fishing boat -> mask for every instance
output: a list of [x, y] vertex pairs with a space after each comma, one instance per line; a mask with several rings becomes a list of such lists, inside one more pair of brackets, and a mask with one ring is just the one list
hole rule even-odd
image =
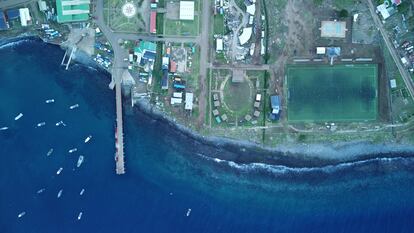
[[79, 105], [77, 104], [73, 105], [72, 105], [69, 107], [71, 110], [79, 107]]
[[64, 125], [63, 121], [60, 121], [55, 124], [57, 126]]
[[188, 217], [191, 213], [191, 209], [190, 207], [187, 211], [186, 216]]
[[86, 189], [82, 189], [80, 192], [81, 197], [84, 193], [86, 191], [84, 190]]
[[41, 122], [37, 124], [37, 127], [41, 127], [45, 125], [47, 123], [43, 122]]
[[54, 103], [55, 100], [53, 99], [49, 99], [45, 101], [47, 104], [52, 103]]
[[23, 115], [24, 114], [20, 113], [14, 118], [16, 121], [20, 119]]
[[77, 148], [73, 148], [68, 151], [69, 153], [73, 153], [77, 151]]
[[84, 156], [80, 155], [77, 162], [77, 167], [79, 168], [83, 162], [84, 158]]
[[63, 189], [59, 190], [58, 195], [57, 193], [57, 198], [60, 198], [63, 192]]
[[54, 149], [52, 148], [47, 152], [47, 156], [49, 156], [53, 153]]
[[27, 213], [24, 211], [18, 214], [18, 218], [24, 217], [23, 216]]
[[67, 152], [72, 153], [77, 151], [77, 148], [72, 148], [74, 149], [71, 149]]
[[56, 173], [58, 175], [62, 172], [63, 168], [61, 166]]
[[84, 141], [86, 143], [88, 143], [92, 137], [90, 134]]
[[43, 189], [39, 189], [37, 192], [37, 194], [40, 194], [44, 192], [45, 190], [45, 188], [41, 188]]
[[8, 127], [2, 127], [1, 129], [0, 127], [0, 131], [3, 131], [8, 129]]
[[81, 211], [78, 215], [77, 219], [80, 220], [83, 214]]

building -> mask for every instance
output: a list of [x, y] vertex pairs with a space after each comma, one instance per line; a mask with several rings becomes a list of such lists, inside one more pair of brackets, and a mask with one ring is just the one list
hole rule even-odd
[[56, 0], [57, 20], [60, 23], [66, 23], [84, 21], [89, 19], [90, 7], [90, 0]]
[[316, 54], [318, 55], [322, 55], [326, 54], [326, 47], [317, 47], [316, 50]]
[[194, 20], [194, 1], [180, 1], [179, 19], [182, 20]]
[[193, 106], [193, 99], [194, 97], [193, 93], [186, 93], [185, 96], [185, 110], [192, 110]]
[[401, 4], [401, 1], [399, 1], [395, 0], [391, 1], [387, 0], [389, 1], [384, 1], [384, 3], [377, 6], [376, 10], [380, 13], [383, 19], [384, 20], [385, 20], [397, 12], [395, 6], [397, 6]]
[[280, 99], [278, 95], [273, 95], [275, 96], [271, 96], [271, 103], [272, 111], [270, 117], [272, 120], [276, 120], [279, 119], [280, 107]]
[[346, 22], [344, 21], [322, 21], [320, 31], [321, 29], [321, 37], [336, 38], [345, 38], [347, 29], [346, 28]]
[[20, 8], [19, 10], [20, 20], [21, 26], [25, 27], [26, 26], [31, 22], [31, 18], [30, 13], [28, 8]]
[[243, 45], [248, 42], [251, 37], [252, 33], [252, 27], [247, 27], [245, 28], [244, 28], [242, 33], [239, 37], [239, 41], [240, 45]]
[[8, 23], [4, 14], [1, 10], [0, 13], [0, 30], [7, 30], [9, 27]]
[[250, 14], [251, 15], [255, 15], [256, 7], [255, 9], [255, 4], [250, 4], [252, 5], [248, 5], [246, 8], [246, 12]]
[[157, 12], [155, 11], [151, 11], [150, 16], [150, 33], [151, 33], [155, 34], [156, 32], [156, 22]]
[[175, 73], [177, 69], [177, 63], [172, 60], [170, 62], [170, 71], [171, 73]]
[[219, 38], [217, 38], [216, 41], [216, 51], [218, 52], [223, 50], [223, 39]]
[[20, 17], [20, 13], [18, 9], [11, 9], [6, 11], [7, 19], [10, 20], [14, 20], [19, 18]]
[[40, 11], [47, 11], [47, 6], [46, 1], [40, 0], [38, 2], [38, 6]]

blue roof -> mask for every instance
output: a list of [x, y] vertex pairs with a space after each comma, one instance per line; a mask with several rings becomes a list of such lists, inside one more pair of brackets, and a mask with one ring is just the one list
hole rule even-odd
[[154, 52], [148, 51], [149, 50], [145, 51], [145, 52], [143, 56], [144, 59], [153, 60], [155, 60], [156, 56], [156, 53]]
[[0, 12], [0, 30], [3, 30], [8, 29], [7, 21], [6, 20], [3, 12]]
[[16, 19], [20, 17], [20, 14], [18, 9], [9, 9], [11, 10], [7, 10], [6, 13], [9, 20], [11, 20]]
[[280, 100], [279, 96], [275, 95], [273, 96], [271, 96], [271, 102], [272, 108], [279, 107], [280, 107]]
[[168, 89], [168, 71], [166, 70], [164, 70], [163, 75], [161, 82], [161, 85], [163, 89]]

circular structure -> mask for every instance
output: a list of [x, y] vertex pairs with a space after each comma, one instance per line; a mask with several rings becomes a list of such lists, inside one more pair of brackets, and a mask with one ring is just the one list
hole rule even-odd
[[222, 92], [223, 96], [223, 102], [224, 106], [234, 114], [240, 116], [244, 115], [251, 110], [252, 106], [252, 88], [248, 79], [244, 80], [244, 82], [238, 83], [232, 83], [231, 78], [227, 78], [223, 84]]
[[137, 11], [137, 10], [134, 4], [132, 3], [129, 2], [125, 3], [122, 7], [122, 12], [125, 17], [130, 18], [134, 17], [136, 15]]

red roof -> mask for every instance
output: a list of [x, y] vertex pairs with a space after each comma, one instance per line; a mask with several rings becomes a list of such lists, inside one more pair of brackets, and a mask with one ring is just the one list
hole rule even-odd
[[151, 11], [150, 18], [150, 33], [156, 33], [156, 13], [157, 15], [156, 11]]
[[177, 63], [172, 60], [170, 60], [170, 71], [171, 73], [175, 73], [177, 68]]
[[396, 5], [397, 5], [401, 4], [401, 0], [393, 0], [392, 2]]

